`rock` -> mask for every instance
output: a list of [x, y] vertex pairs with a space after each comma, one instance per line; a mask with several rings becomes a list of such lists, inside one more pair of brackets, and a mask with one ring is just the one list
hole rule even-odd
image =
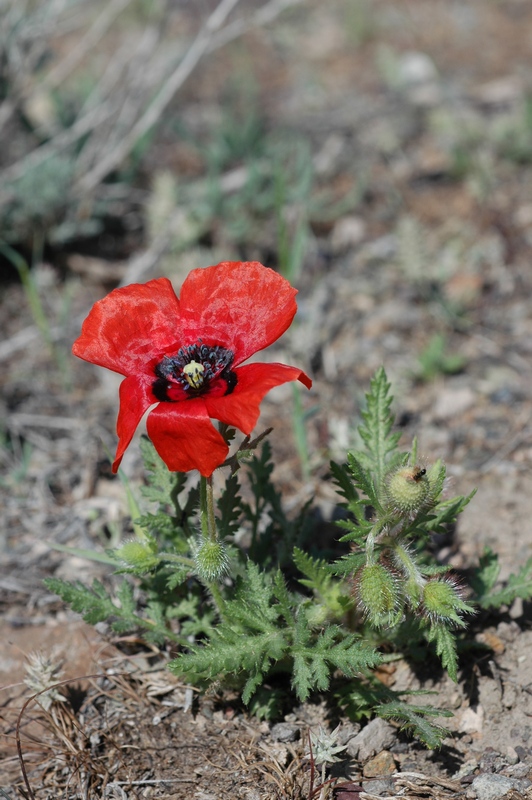
[[363, 770], [363, 774], [365, 777], [374, 778], [386, 775], [390, 775], [394, 773], [396, 769], [396, 764], [393, 756], [388, 750], [383, 750], [365, 764]]
[[434, 63], [430, 57], [424, 53], [415, 51], [410, 51], [403, 54], [399, 61], [399, 74], [400, 80], [403, 85], [415, 85], [435, 80], [439, 75]]
[[457, 730], [461, 733], [481, 733], [484, 715], [483, 708], [479, 705], [474, 709], [471, 707], [467, 708], [463, 713]]
[[475, 404], [476, 400], [475, 394], [470, 387], [445, 388], [438, 394], [434, 409], [434, 417], [442, 420], [451, 418], [462, 414]]
[[355, 216], [346, 216], [337, 221], [333, 229], [331, 236], [331, 248], [334, 254], [339, 254], [359, 245], [364, 239], [366, 232], [366, 226], [364, 221], [361, 217]]
[[281, 722], [272, 726], [271, 731], [272, 740], [284, 743], [297, 741], [300, 737], [300, 728], [294, 724], [285, 722]]
[[382, 779], [378, 780], [374, 779], [375, 780], [364, 781], [363, 786], [364, 792], [371, 795], [387, 797], [394, 794], [394, 782], [390, 779]]
[[499, 800], [508, 792], [512, 789], [517, 788], [518, 781], [495, 774], [484, 773], [475, 777], [472, 783], [472, 787], [476, 793], [477, 800]]
[[347, 748], [347, 752], [349, 756], [358, 760], [364, 762], [376, 754], [391, 747], [395, 741], [395, 729], [390, 725], [380, 718], [376, 718], [368, 723], [359, 734], [349, 741]]

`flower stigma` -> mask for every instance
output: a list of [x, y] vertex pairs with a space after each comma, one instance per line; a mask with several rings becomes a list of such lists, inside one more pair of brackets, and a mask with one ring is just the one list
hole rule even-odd
[[231, 369], [234, 359], [234, 352], [219, 345], [209, 346], [200, 342], [180, 348], [176, 355], [163, 357], [154, 370], [156, 378], [152, 385], [152, 392], [158, 400], [165, 402], [176, 402], [207, 394], [226, 395], [232, 393], [237, 383], [237, 374]]
[[185, 365], [183, 369], [183, 374], [191, 387], [198, 390], [203, 384], [204, 379], [203, 374], [205, 371], [205, 367], [201, 364], [193, 360], [190, 363]]

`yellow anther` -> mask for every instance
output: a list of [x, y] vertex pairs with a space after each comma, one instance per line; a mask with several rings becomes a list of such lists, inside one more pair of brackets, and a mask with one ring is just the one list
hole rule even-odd
[[203, 385], [204, 377], [203, 379], [204, 367], [205, 366], [193, 360], [183, 368], [183, 374], [191, 387], [197, 389]]

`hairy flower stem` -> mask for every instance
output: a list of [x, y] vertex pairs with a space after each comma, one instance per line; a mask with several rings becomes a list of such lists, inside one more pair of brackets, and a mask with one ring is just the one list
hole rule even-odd
[[177, 555], [172, 553], [160, 552], [158, 555], [161, 561], [173, 562], [189, 568], [194, 568], [195, 564], [193, 559], [182, 556]]
[[412, 558], [407, 548], [406, 548], [394, 541], [393, 546], [394, 555], [406, 574], [409, 580], [414, 584], [422, 588], [426, 582], [422, 575], [421, 575], [415, 562]]
[[218, 540], [216, 527], [216, 523], [214, 509], [214, 495], [212, 481], [212, 476], [207, 478], [201, 475], [200, 480], [200, 505], [202, 533], [205, 539], [209, 539], [212, 543]]
[[[216, 525], [216, 520], [214, 508], [214, 493], [213, 489], [212, 476], [208, 477], [200, 476], [200, 514], [202, 534], [205, 539], [214, 543], [218, 541]], [[206, 585], [210, 592], [221, 619], [224, 619], [225, 602], [216, 581], [209, 581]]]

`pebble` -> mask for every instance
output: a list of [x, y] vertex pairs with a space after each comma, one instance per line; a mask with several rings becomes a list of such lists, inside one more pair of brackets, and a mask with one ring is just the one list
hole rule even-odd
[[428, 55], [422, 52], [414, 51], [410, 51], [403, 54], [399, 61], [399, 74], [401, 83], [405, 85], [412, 85], [434, 80], [438, 77], [437, 70], [433, 61]]
[[394, 782], [390, 779], [373, 779], [363, 782], [363, 788], [365, 792], [371, 795], [382, 796], [389, 796], [394, 794]]
[[458, 728], [459, 733], [482, 733], [484, 713], [482, 706], [478, 705], [475, 710], [471, 707], [465, 709], [461, 716]]
[[433, 411], [434, 417], [441, 420], [445, 419], [449, 419], [462, 414], [474, 405], [476, 401], [476, 396], [470, 387], [461, 387], [459, 388], [446, 388], [441, 391], [438, 396]]
[[366, 224], [362, 218], [355, 216], [347, 216], [342, 218], [335, 224], [331, 236], [331, 248], [334, 254], [339, 254], [355, 247], [363, 241], [366, 233]]
[[353, 738], [349, 742], [347, 746], [347, 752], [350, 757], [356, 758], [360, 761], [364, 762], [383, 750], [386, 750], [394, 744], [395, 740], [395, 729], [379, 717], [371, 721]]
[[396, 769], [396, 764], [393, 756], [388, 750], [383, 750], [365, 764], [363, 768], [363, 776], [370, 778], [376, 778], [385, 775], [390, 775], [394, 773]]
[[284, 743], [297, 741], [300, 737], [300, 729], [297, 725], [285, 722], [281, 722], [272, 726], [271, 731], [272, 740], [279, 742]]
[[485, 773], [475, 777], [472, 783], [472, 788], [476, 793], [477, 800], [499, 800], [508, 792], [513, 789], [518, 789], [519, 781], [495, 774]]

